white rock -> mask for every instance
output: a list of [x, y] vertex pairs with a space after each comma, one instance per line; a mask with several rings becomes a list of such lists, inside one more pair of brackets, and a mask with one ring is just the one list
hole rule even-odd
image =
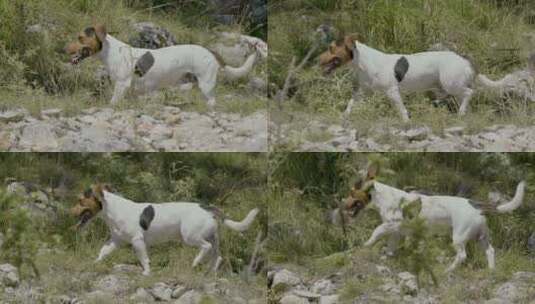
[[198, 292], [194, 290], [190, 290], [186, 292], [179, 298], [173, 303], [175, 304], [199, 304], [202, 299], [202, 295]]
[[279, 303], [282, 304], [306, 304], [310, 303], [306, 298], [302, 298], [292, 294], [287, 294], [281, 298]]
[[275, 272], [273, 276], [272, 287], [273, 288], [281, 284], [287, 286], [294, 286], [298, 285], [302, 283], [301, 279], [294, 273], [286, 269], [282, 269], [282, 270]]
[[314, 294], [315, 293], [323, 295], [330, 295], [334, 293], [336, 289], [336, 287], [331, 280], [326, 279], [322, 279], [313, 283], [311, 290]]
[[400, 137], [404, 138], [410, 142], [411, 141], [419, 141], [423, 140], [427, 138], [431, 132], [431, 130], [427, 127], [418, 127], [420, 128], [415, 128], [400, 132]]
[[146, 302], [151, 301], [153, 300], [153, 296], [144, 288], [140, 288], [137, 288], [135, 293], [131, 296], [130, 295], [130, 300], [137, 301], [141, 301]]
[[170, 301], [173, 290], [171, 287], [169, 287], [166, 283], [160, 282], [158, 283], [157, 283], [151, 288], [147, 291], [158, 301]]
[[454, 136], [459, 136], [463, 135], [465, 128], [463, 127], [452, 127], [444, 129], [444, 133], [447, 134]]
[[61, 116], [61, 114], [63, 111], [62, 109], [55, 108], [51, 109], [41, 110], [41, 117], [46, 118], [57, 118]]
[[11, 111], [0, 112], [0, 123], [5, 123], [18, 122], [24, 119], [24, 118], [27, 114], [27, 111], [23, 110], [9, 110]]
[[177, 285], [174, 289], [171, 295], [172, 298], [180, 298], [187, 290], [187, 288], [186, 287], [181, 285]]
[[19, 141], [19, 145], [22, 149], [34, 151], [57, 151], [59, 146], [56, 134], [53, 130], [53, 126], [49, 124], [42, 122], [38, 122], [27, 125], [23, 130], [21, 137]]
[[111, 274], [112, 275], [107, 275], [98, 280], [95, 285], [95, 288], [99, 290], [117, 295], [125, 293], [129, 288], [129, 282], [126, 278]]
[[321, 296], [321, 294], [310, 292], [306, 290], [299, 289], [295, 289], [291, 291], [293, 294], [298, 296], [302, 298], [305, 298], [309, 300], [315, 300], [320, 298]]
[[398, 274], [398, 278], [400, 279], [400, 286], [403, 293], [404, 294], [416, 295], [418, 291], [418, 287], [417, 283], [416, 276], [408, 272], [402, 272]]
[[319, 300], [319, 304], [336, 304], [340, 303], [339, 299], [339, 295], [328, 295], [326, 296], [322, 296]]
[[5, 263], [7, 264], [1, 264], [0, 267], [0, 283], [8, 287], [16, 287], [19, 285], [20, 281], [17, 268], [15, 266]]

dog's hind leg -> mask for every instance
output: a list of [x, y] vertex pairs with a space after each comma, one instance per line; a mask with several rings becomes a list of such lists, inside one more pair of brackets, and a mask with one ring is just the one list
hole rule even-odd
[[201, 240], [199, 245], [200, 251], [193, 261], [192, 266], [194, 268], [198, 266], [211, 251], [212, 249], [213, 248], [211, 243], [205, 240]]
[[132, 245], [137, 256], [143, 268], [143, 275], [147, 276], [148, 275], [150, 274], [150, 262], [147, 251], [145, 242], [142, 236], [140, 237], [135, 237], [132, 241]]
[[488, 227], [485, 225], [482, 229], [482, 231], [479, 238], [479, 242], [481, 247], [485, 252], [487, 259], [488, 263], [488, 267], [491, 269], [495, 269], [495, 251], [490, 242], [490, 239]]
[[409, 117], [408, 112], [403, 103], [399, 89], [400, 88], [396, 86], [391, 88], [386, 91], [386, 94], [392, 102], [393, 104], [397, 109], [400, 114], [403, 121], [403, 122], [407, 122], [409, 121]]
[[454, 270], [460, 264], [466, 260], [466, 252], [465, 245], [464, 241], [456, 243], [455, 240], [453, 240], [455, 248], [456, 253], [455, 258], [448, 269], [446, 269], [446, 272], [450, 272]]
[[473, 90], [467, 87], [466, 87], [461, 94], [460, 94], [454, 97], [458, 98], [461, 102], [461, 105], [459, 109], [459, 116], [463, 116], [466, 114], [469, 104], [471, 98], [473, 94]]
[[112, 239], [111, 239], [106, 242], [101, 249], [98, 257], [95, 261], [95, 262], [99, 262], [103, 260], [104, 258], [110, 254], [116, 249], [118, 248], [120, 244]]
[[221, 264], [223, 259], [220, 255], [219, 242], [219, 238], [217, 234], [210, 240], [210, 241], [212, 245], [211, 255], [212, 259], [212, 270], [213, 272], [217, 272]]
[[200, 89], [207, 101], [208, 107], [212, 111], [216, 103], [215, 96], [215, 90], [217, 78], [217, 71], [211, 71], [213, 72], [208, 72], [202, 75], [197, 75], [199, 89]]

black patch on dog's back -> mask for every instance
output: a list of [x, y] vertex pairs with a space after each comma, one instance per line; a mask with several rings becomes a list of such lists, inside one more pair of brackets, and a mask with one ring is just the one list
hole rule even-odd
[[139, 223], [141, 227], [145, 230], [148, 230], [152, 221], [153, 220], [155, 216], [155, 212], [153, 207], [151, 206], [153, 205], [150, 205], [143, 209], [143, 210], [140, 216], [140, 220]]
[[135, 74], [141, 77], [143, 77], [153, 65], [155, 61], [154, 57], [151, 53], [147, 51], [145, 54], [140, 57], [136, 63], [134, 71]]
[[395, 76], [399, 83], [400, 82], [401, 82], [405, 76], [409, 68], [409, 63], [405, 56], [403, 56], [399, 58], [395, 65], [394, 70]]

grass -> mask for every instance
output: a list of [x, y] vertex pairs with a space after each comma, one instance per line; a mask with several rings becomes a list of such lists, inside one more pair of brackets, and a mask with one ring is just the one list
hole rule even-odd
[[[158, 109], [165, 105], [178, 105], [192, 111], [206, 111], [205, 100], [196, 87], [190, 92], [177, 92], [169, 91], [153, 96], [135, 98], [130, 96], [117, 105], [110, 105], [112, 87], [108, 84], [102, 85], [94, 76], [97, 69], [101, 64], [95, 59], [89, 59], [75, 67], [68, 65], [68, 57], [62, 50], [65, 45], [75, 39], [78, 32], [89, 25], [98, 22], [106, 24], [108, 32], [119, 39], [126, 42], [132, 33], [131, 24], [143, 21], [153, 22], [172, 32], [179, 44], [193, 43], [208, 46], [217, 41], [216, 32], [224, 31], [245, 32], [245, 25], [236, 24], [227, 26], [214, 24], [203, 10], [202, 5], [194, 5], [197, 1], [193, 1], [174, 11], [148, 9], [142, 1], [100, 1], [90, 2], [82, 0], [27, 1], [18, 0], [0, 3], [0, 24], [3, 28], [0, 32], [0, 53], [8, 60], [0, 64], [3, 70], [0, 74], [0, 97], [2, 110], [24, 107], [36, 116], [43, 109], [61, 108], [66, 115], [75, 115], [90, 107], [112, 107], [118, 110], [125, 109], [140, 109], [145, 112]], [[222, 80], [220, 75], [215, 97], [220, 102], [216, 110], [244, 115], [266, 108], [266, 97], [250, 92], [245, 80], [230, 83]], [[264, 78], [266, 66], [265, 61], [255, 66], [252, 75]], [[38, 23], [45, 30], [41, 33], [27, 33], [27, 27]], [[225, 95], [233, 95], [232, 102], [228, 101]]]
[[[528, 23], [531, 4], [522, 0], [518, 6], [511, 4], [498, 7], [491, 2], [454, 0], [444, 1], [413, 0], [407, 1], [360, 1], [339, 1], [331, 6], [299, 2], [288, 4], [277, 2], [272, 3], [269, 26], [269, 41], [271, 49], [269, 72], [270, 82], [275, 83], [270, 94], [275, 97], [277, 88], [281, 88], [287, 75], [289, 63], [294, 55], [300, 61], [317, 38], [313, 32], [320, 24], [332, 25], [336, 30], [334, 37], [349, 33], [357, 33], [362, 41], [385, 52], [400, 53], [411, 53], [424, 51], [435, 43], [443, 43], [471, 60], [479, 72], [495, 80], [508, 73], [525, 67], [528, 55], [533, 50], [533, 42], [524, 35], [533, 31], [535, 27]], [[411, 118], [411, 123], [403, 124], [397, 112], [386, 97], [381, 94], [367, 96], [364, 102], [354, 107], [349, 119], [351, 128], [357, 129], [359, 133], [368, 134], [374, 127], [394, 127], [404, 129], [416, 126], [427, 125], [436, 134], [441, 134], [444, 128], [463, 125], [468, 132], [478, 132], [488, 126], [496, 124], [513, 124], [519, 126], [534, 125], [535, 105], [511, 97], [505, 100], [495, 94], [479, 89], [472, 99], [469, 114], [461, 119], [445, 107], [433, 107], [428, 98], [422, 94], [411, 94], [403, 97]], [[274, 102], [270, 108], [272, 120], [289, 125], [289, 130], [301, 131], [306, 122], [314, 120], [329, 124], [341, 124], [341, 116], [351, 96], [352, 86], [350, 67], [341, 68], [331, 76], [324, 77], [318, 67], [316, 60], [312, 60], [298, 75], [291, 90], [291, 99], [285, 103], [281, 113]], [[327, 48], [326, 42], [322, 42], [320, 49], [315, 56]], [[274, 149], [287, 150], [292, 147], [278, 146]], [[351, 15], [343, 9], [351, 7]]]

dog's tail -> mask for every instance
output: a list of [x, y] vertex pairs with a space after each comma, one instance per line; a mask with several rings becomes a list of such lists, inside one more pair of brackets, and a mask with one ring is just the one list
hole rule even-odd
[[493, 81], [486, 76], [482, 74], [479, 74], [477, 77], [477, 82], [482, 85], [488, 88], [497, 89], [503, 88], [502, 87], [503, 85], [502, 80]]
[[253, 67], [257, 57], [257, 52], [256, 50], [253, 54], [249, 55], [245, 62], [244, 63], [241, 67], [234, 67], [227, 65], [222, 66], [222, 70], [226, 79], [230, 80], [234, 80], [242, 78], [248, 75], [251, 71]]
[[517, 185], [516, 192], [513, 199], [511, 201], [501, 205], [497, 206], [496, 209], [499, 213], [503, 213], [510, 212], [518, 208], [521, 204], [523, 200], [525, 191], [525, 181], [522, 181]]
[[224, 225], [225, 225], [231, 229], [239, 232], [243, 232], [246, 231], [253, 222], [255, 218], [259, 212], [259, 208], [254, 208], [256, 209], [251, 210], [245, 218], [240, 222], [233, 221], [229, 219], [224, 219], [223, 221]]

